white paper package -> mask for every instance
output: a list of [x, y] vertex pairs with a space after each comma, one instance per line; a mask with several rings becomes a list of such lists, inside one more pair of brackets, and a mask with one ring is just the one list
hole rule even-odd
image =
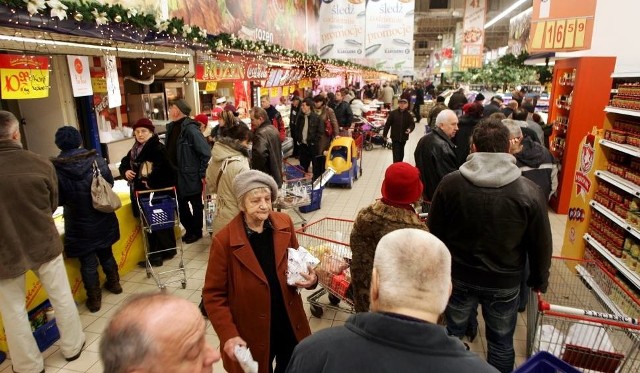
[[247, 373], [258, 373], [258, 364], [253, 358], [250, 351], [246, 346], [236, 345], [234, 350], [234, 354], [244, 372]]
[[288, 258], [287, 281], [288, 285], [294, 286], [296, 282], [305, 281], [305, 280], [301, 273], [308, 274], [308, 268], [310, 265], [313, 269], [318, 265], [320, 261], [306, 250], [304, 247], [300, 246], [298, 249], [288, 248]]

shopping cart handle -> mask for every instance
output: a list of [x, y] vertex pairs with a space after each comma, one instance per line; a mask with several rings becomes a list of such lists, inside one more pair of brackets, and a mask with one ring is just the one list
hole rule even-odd
[[538, 310], [541, 311], [548, 311], [551, 309], [551, 305], [547, 302], [543, 300], [542, 300], [540, 291], [539, 293], [538, 291]]

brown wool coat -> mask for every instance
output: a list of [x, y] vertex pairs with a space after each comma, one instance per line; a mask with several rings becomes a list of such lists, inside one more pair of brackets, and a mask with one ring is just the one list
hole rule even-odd
[[404, 228], [412, 228], [428, 230], [425, 223], [421, 221], [416, 213], [408, 210], [387, 205], [380, 201], [376, 201], [371, 205], [360, 210], [354, 223], [350, 238], [350, 247], [352, 251], [351, 273], [352, 279], [351, 285], [353, 292], [355, 308], [356, 312], [368, 312], [370, 303], [369, 294], [372, 270], [376, 247], [380, 239], [389, 232]]
[[[243, 373], [239, 364], [231, 361], [223, 350], [225, 342], [231, 338], [239, 336], [246, 341], [254, 359], [258, 362], [260, 373], [268, 372], [270, 329], [270, 295], [268, 282], [256, 258], [245, 231], [242, 214], [239, 214], [213, 238], [203, 293], [204, 303], [213, 327], [220, 340], [224, 368], [231, 373]], [[274, 230], [273, 235], [276, 265], [286, 309], [294, 332], [298, 341], [311, 334], [307, 317], [303, 308], [302, 300], [295, 287], [288, 286], [286, 282], [287, 258], [287, 248], [299, 246], [294, 231], [293, 223], [287, 214], [272, 211], [269, 218]]]

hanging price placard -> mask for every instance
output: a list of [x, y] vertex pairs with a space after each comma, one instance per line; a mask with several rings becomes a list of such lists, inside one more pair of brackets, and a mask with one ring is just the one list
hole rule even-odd
[[26, 99], [43, 98], [48, 97], [49, 91], [49, 61], [48, 57], [36, 56], [14, 55], [0, 55], [0, 96], [4, 99]]
[[548, 51], [570, 51], [590, 49], [593, 29], [596, 0], [585, 0], [578, 2], [564, 2], [557, 0], [534, 0], [529, 51], [533, 52]]

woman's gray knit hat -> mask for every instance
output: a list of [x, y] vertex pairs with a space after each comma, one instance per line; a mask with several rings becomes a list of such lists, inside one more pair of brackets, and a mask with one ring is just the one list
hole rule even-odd
[[233, 190], [236, 198], [240, 198], [248, 192], [254, 189], [262, 187], [270, 188], [272, 200], [275, 200], [278, 194], [278, 188], [276, 183], [271, 176], [263, 172], [256, 170], [249, 170], [239, 174], [234, 178], [233, 185]]

